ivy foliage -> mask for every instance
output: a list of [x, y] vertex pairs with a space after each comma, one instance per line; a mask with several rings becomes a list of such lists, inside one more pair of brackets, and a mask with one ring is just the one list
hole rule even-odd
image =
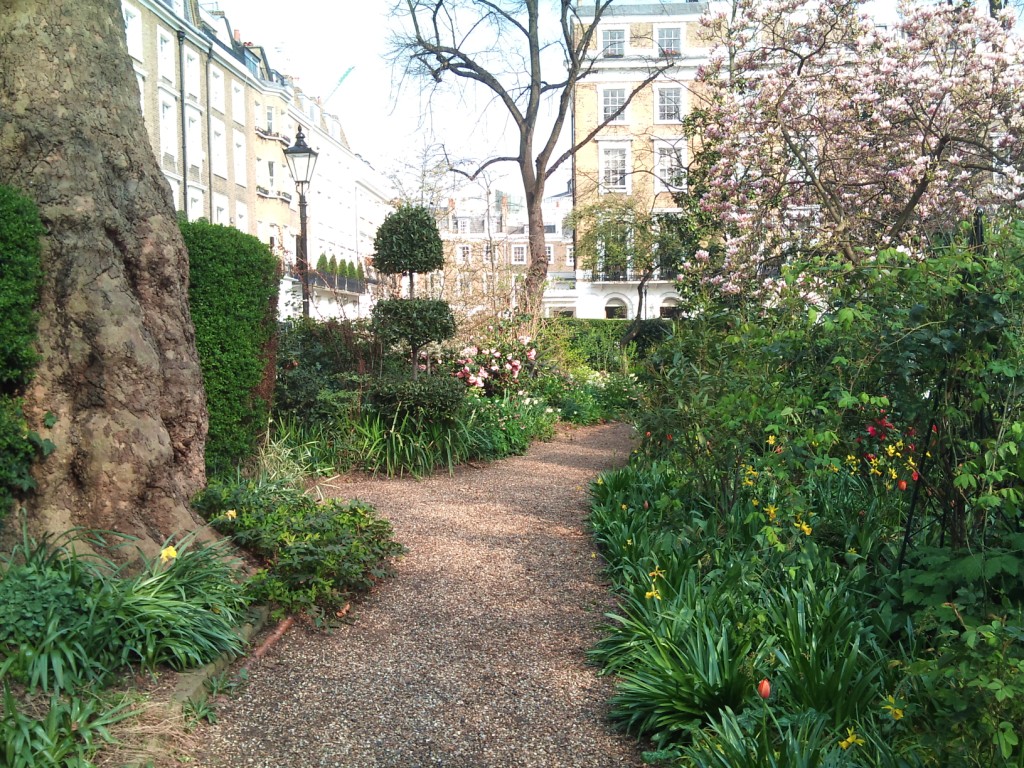
[[34, 484], [30, 474], [31, 464], [39, 442], [38, 437], [28, 431], [19, 396], [31, 377], [37, 361], [37, 354], [34, 347], [38, 317], [36, 309], [42, 283], [42, 271], [40, 257], [40, 237], [45, 232], [34, 203], [22, 194], [8, 187], [0, 186], [0, 524], [13, 505], [15, 495], [30, 490]]
[[441, 268], [443, 264], [443, 246], [434, 218], [430, 211], [422, 206], [403, 205], [387, 216], [377, 231], [374, 243], [375, 252], [374, 265], [378, 271], [384, 274], [417, 273], [427, 273]]
[[234, 229], [201, 221], [180, 223], [190, 259], [190, 308], [196, 331], [196, 343], [200, 358], [209, 414], [209, 432], [206, 451], [207, 471], [214, 475], [230, 471], [253, 453], [259, 436], [267, 424], [269, 404], [257, 394], [267, 368], [271, 342], [275, 331], [278, 282], [278, 264], [268, 248], [256, 238]]

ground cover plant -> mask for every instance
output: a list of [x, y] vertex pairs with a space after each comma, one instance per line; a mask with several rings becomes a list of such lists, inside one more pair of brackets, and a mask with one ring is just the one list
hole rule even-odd
[[1021, 582], [1021, 442], [1024, 437], [1018, 379], [1022, 356], [1024, 227], [1014, 222], [983, 243], [967, 231], [918, 253], [885, 250], [858, 267], [827, 261], [790, 264], [768, 295], [708, 297], [707, 310], [679, 321], [675, 335], [653, 353], [643, 384], [639, 447], [628, 468], [603, 475], [594, 486], [593, 529], [621, 602], [592, 658], [619, 681], [613, 717], [631, 732], [651, 741], [651, 757], [678, 766], [808, 766], [1019, 765], [1024, 717], [1024, 621]]
[[320, 503], [289, 482], [240, 478], [236, 480], [211, 483], [195, 500], [195, 506], [216, 530], [227, 535], [259, 559], [259, 569], [246, 583], [247, 592], [254, 600], [270, 605], [279, 616], [289, 613], [306, 614], [318, 621], [329, 621], [354, 595], [364, 592], [388, 573], [390, 561], [404, 553], [404, 548], [392, 539], [392, 526], [370, 506], [357, 501], [328, 500]]

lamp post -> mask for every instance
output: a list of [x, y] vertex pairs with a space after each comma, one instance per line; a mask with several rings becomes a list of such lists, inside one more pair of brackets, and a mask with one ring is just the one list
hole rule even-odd
[[308, 274], [309, 270], [307, 243], [306, 190], [312, 177], [318, 153], [307, 145], [301, 126], [298, 126], [294, 145], [284, 150], [285, 159], [296, 186], [299, 197], [300, 233], [297, 251], [297, 263], [300, 273], [302, 296], [302, 317], [308, 317], [310, 295]]

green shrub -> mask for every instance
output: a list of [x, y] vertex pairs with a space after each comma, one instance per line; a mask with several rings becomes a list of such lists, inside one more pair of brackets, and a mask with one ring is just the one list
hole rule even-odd
[[378, 354], [367, 323], [363, 321], [331, 320], [320, 322], [307, 318], [280, 323], [277, 356], [277, 373], [274, 397], [274, 408], [276, 417], [293, 419], [305, 425], [345, 423], [358, 418], [366, 373], [374, 369]]
[[465, 388], [456, 378], [446, 375], [422, 375], [415, 378], [382, 377], [374, 380], [370, 387], [369, 396], [375, 411], [387, 419], [402, 418], [408, 415], [417, 420], [427, 420], [443, 423], [451, 420], [456, 414], [465, 395]]
[[241, 480], [213, 483], [195, 499], [195, 506], [214, 527], [268, 563], [248, 584], [254, 599], [274, 605], [278, 614], [307, 612], [317, 618], [330, 617], [356, 593], [365, 591], [388, 573], [388, 561], [404, 552], [404, 547], [393, 540], [390, 522], [376, 515], [371, 506], [355, 501], [346, 503], [331, 499], [319, 504], [300, 490], [286, 483]]
[[33, 202], [13, 189], [0, 185], [0, 530], [13, 505], [15, 496], [23, 494], [34, 486], [29, 470], [35, 453], [18, 397], [31, 377], [37, 361], [35, 342], [37, 330], [37, 309], [43, 276], [40, 259], [40, 238], [45, 232]]
[[267, 427], [269, 403], [258, 392], [268, 366], [277, 310], [278, 263], [267, 247], [256, 238], [229, 227], [215, 225], [202, 221], [180, 223], [190, 261], [190, 308], [196, 331], [196, 344], [201, 362], [209, 416], [209, 431], [206, 449], [207, 470], [212, 474], [228, 472], [253, 454], [259, 437]]
[[37, 308], [43, 277], [40, 259], [40, 238], [45, 232], [34, 204], [31, 200], [11, 188], [0, 185], [0, 395], [11, 396], [19, 392], [28, 381], [36, 364], [37, 354], [34, 348], [37, 325]]

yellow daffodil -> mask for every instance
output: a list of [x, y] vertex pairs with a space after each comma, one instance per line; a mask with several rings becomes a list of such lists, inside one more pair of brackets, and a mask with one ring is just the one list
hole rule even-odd
[[658, 578], [662, 578], [665, 576], [665, 572], [657, 566], [654, 570], [649, 573], [650, 578], [654, 579]]
[[902, 708], [898, 707], [893, 695], [890, 695], [885, 698], [887, 703], [882, 706], [883, 710], [889, 713], [896, 722], [904, 717], [904, 712]]
[[812, 527], [805, 522], [799, 520], [794, 523], [794, 527], [801, 531], [805, 535], [810, 536], [813, 531]]
[[645, 598], [648, 599], [655, 598], [653, 599], [660, 600], [661, 596], [657, 588], [652, 587], [652, 589], [645, 594]]
[[769, 435], [767, 441], [768, 445], [773, 446], [776, 444], [776, 437], [773, 433], [772, 435]]
[[177, 551], [174, 546], [170, 546], [170, 545], [161, 550], [160, 558], [162, 563], [166, 563], [170, 561], [175, 559], [178, 555]]
[[778, 511], [777, 505], [772, 504], [765, 507], [765, 512], [769, 519], [773, 521], [776, 519], [777, 509]]
[[233, 520], [237, 518], [237, 514], [236, 510], [232, 509], [225, 512], [225, 516], [229, 519]]
[[857, 734], [853, 728], [848, 728], [847, 737], [839, 742], [839, 746], [844, 750], [846, 750], [850, 747], [856, 745], [862, 745], [866, 743], [864, 739]]

